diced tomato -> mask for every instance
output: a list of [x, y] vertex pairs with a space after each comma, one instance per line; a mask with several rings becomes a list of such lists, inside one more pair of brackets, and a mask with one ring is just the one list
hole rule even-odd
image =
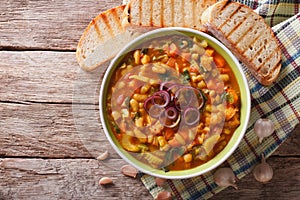
[[175, 59], [171, 57], [171, 59], [170, 57], [166, 64], [169, 66], [174, 68], [175, 67], [176, 59]]

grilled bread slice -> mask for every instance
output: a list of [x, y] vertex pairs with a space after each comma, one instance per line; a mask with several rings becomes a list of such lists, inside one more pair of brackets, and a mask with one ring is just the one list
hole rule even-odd
[[91, 21], [81, 37], [78, 44], [76, 54], [77, 60], [81, 68], [86, 71], [91, 71], [93, 70], [116, 55], [121, 48], [135, 37], [135, 35], [125, 30], [122, 26], [122, 15], [125, 9], [125, 5], [113, 8], [101, 13]]
[[172, 27], [176, 26], [181, 27], [187, 27], [197, 29], [201, 31], [206, 31], [205, 27], [201, 23], [201, 16], [205, 9], [214, 4], [217, 0], [131, 0], [127, 5], [124, 12], [123, 21], [123, 26], [130, 29], [150, 28], [167, 27]]
[[281, 66], [281, 51], [274, 35], [270, 27], [265, 22], [263, 18], [256, 13], [250, 8], [242, 4], [228, 1], [221, 1], [208, 8], [203, 14], [201, 18], [202, 23], [207, 27], [209, 31], [225, 44], [235, 55], [238, 58], [242, 61], [261, 84], [266, 85], [270, 85], [275, 81], [279, 74]]

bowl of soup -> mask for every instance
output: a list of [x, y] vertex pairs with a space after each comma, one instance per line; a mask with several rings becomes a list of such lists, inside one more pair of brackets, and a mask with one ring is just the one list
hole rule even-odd
[[173, 179], [189, 178], [203, 174], [215, 168], [224, 162], [235, 150], [243, 137], [246, 130], [250, 114], [250, 93], [244, 73], [238, 61], [226, 47], [210, 35], [191, 29], [179, 28], [164, 28], [145, 33], [126, 45], [112, 61], [105, 74], [100, 88], [99, 105], [101, 123], [108, 140], [119, 155], [130, 164], [142, 172], [158, 177]]

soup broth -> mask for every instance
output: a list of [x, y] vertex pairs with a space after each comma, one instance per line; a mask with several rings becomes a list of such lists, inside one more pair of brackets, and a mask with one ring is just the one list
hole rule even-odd
[[115, 136], [123, 148], [139, 160], [153, 167], [167, 171], [172, 170], [183, 170], [193, 168], [207, 162], [224, 149], [240, 122], [240, 93], [236, 78], [225, 59], [205, 41], [192, 36], [174, 34], [173, 36], [163, 37], [152, 39], [124, 55], [112, 76], [106, 101], [110, 126]]

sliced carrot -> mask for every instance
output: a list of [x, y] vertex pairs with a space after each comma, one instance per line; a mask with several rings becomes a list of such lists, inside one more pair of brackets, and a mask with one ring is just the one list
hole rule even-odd
[[205, 50], [205, 54], [209, 56], [213, 56], [214, 52], [214, 50], [209, 48]]
[[217, 54], [214, 56], [214, 61], [217, 67], [221, 68], [225, 66], [225, 60], [221, 55]]
[[171, 57], [171, 59], [170, 57], [166, 64], [169, 66], [174, 68], [175, 67], [176, 59], [175, 59]]
[[220, 68], [218, 69], [221, 74], [228, 74], [230, 71], [230, 69], [228, 68]]

